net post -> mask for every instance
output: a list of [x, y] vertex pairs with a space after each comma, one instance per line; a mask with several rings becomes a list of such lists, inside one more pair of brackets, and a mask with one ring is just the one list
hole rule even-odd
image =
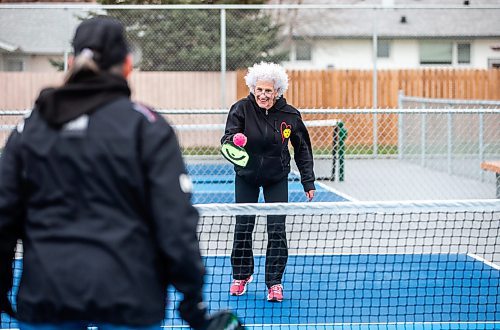
[[339, 128], [338, 124], [333, 126], [333, 131], [332, 150], [332, 169], [330, 179], [330, 181], [335, 181], [336, 171], [337, 151], [338, 142], [339, 138]]
[[339, 145], [338, 149], [339, 169], [339, 181], [344, 181], [345, 165], [344, 167], [345, 153], [345, 140], [347, 137], [347, 131], [344, 127], [344, 123], [340, 120], [338, 124], [339, 130], [339, 139], [338, 143]]

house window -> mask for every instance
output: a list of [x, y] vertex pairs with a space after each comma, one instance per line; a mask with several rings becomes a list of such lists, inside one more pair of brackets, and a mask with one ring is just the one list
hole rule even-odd
[[380, 58], [389, 58], [390, 56], [390, 42], [389, 40], [379, 39], [377, 41], [377, 57]]
[[420, 41], [420, 64], [452, 64], [452, 53], [453, 43], [450, 41]]
[[470, 64], [471, 60], [471, 50], [470, 43], [461, 43], [457, 44], [457, 60], [459, 64]]
[[500, 69], [500, 58], [492, 58], [488, 59], [488, 68], [492, 69]]
[[310, 43], [304, 41], [300, 41], [296, 43], [296, 60], [299, 61], [310, 61], [312, 58], [312, 48]]
[[16, 71], [24, 71], [24, 63], [23, 59], [13, 58], [9, 58], [11, 59], [6, 59], [5, 67], [5, 71], [15, 72]]

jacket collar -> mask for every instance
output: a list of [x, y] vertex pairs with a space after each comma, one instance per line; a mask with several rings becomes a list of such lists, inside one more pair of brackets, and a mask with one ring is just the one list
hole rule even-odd
[[[293, 111], [287, 107], [287, 103], [286, 99], [282, 96], [281, 97], [277, 99], [275, 103], [269, 110], [269, 112], [278, 111], [280, 111], [290, 113], [295, 113], [295, 111]], [[247, 97], [252, 103], [256, 108], [263, 110], [263, 109], [259, 107], [256, 101], [255, 96], [254, 94], [250, 93]]]

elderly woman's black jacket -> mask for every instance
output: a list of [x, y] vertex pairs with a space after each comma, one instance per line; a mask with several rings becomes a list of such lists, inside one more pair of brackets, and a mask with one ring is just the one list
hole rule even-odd
[[271, 109], [267, 111], [257, 105], [254, 95], [250, 94], [245, 98], [235, 103], [231, 108], [228, 114], [224, 135], [221, 140], [222, 143], [230, 141], [236, 133], [244, 133], [248, 139], [245, 149], [249, 155], [249, 161], [245, 168], [235, 166], [236, 173], [248, 182], [261, 186], [278, 181], [290, 173], [290, 153], [288, 147], [289, 140], [294, 148], [294, 158], [299, 170], [304, 191], [315, 189], [314, 183], [315, 179], [313, 168], [313, 159], [311, 143], [308, 132], [303, 122], [299, 111], [287, 103], [283, 97], [279, 98]]

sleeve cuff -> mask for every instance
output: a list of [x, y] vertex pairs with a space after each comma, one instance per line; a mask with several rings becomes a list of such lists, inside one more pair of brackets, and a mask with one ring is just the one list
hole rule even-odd
[[316, 190], [314, 183], [315, 182], [306, 182], [302, 183], [302, 184], [304, 188], [304, 191], [307, 192], [311, 190]]
[[208, 316], [206, 304], [199, 298], [194, 299], [189, 297], [185, 297], [185, 299], [180, 303], [179, 310], [181, 317], [194, 329], [204, 329], [208, 320]]

